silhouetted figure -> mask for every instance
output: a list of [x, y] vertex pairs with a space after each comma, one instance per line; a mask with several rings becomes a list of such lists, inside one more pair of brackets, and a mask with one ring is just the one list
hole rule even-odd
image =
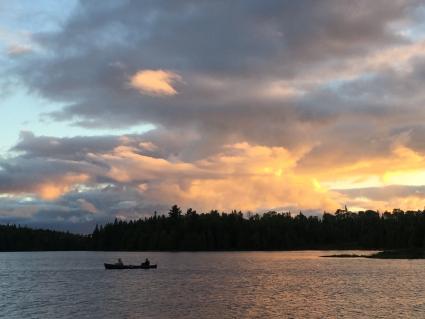
[[117, 265], [122, 266], [124, 265], [121, 259], [122, 258], [118, 258], [118, 260]]
[[148, 258], [147, 259], [146, 257], [145, 262], [142, 263], [142, 266], [150, 266], [150, 262]]

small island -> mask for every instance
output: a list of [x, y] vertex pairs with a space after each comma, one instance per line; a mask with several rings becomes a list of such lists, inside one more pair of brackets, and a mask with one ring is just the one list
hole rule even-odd
[[386, 250], [371, 254], [367, 255], [351, 254], [345, 254], [325, 255], [320, 257], [333, 258], [363, 258], [386, 259], [425, 259], [425, 251], [422, 249], [401, 249], [397, 250]]

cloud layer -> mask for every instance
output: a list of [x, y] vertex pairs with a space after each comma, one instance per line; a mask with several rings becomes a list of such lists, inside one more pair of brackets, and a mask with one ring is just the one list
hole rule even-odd
[[14, 56], [17, 61], [11, 71], [28, 90], [64, 107], [46, 115], [50, 120], [90, 128], [120, 128], [147, 123], [154, 124], [155, 130], [139, 135], [63, 138], [39, 136], [24, 132], [8, 158], [0, 162], [0, 191], [4, 216], [19, 216], [18, 211], [32, 212], [27, 216], [45, 216], [46, 220], [56, 215], [48, 211], [58, 204], [57, 216], [69, 220], [95, 220], [109, 216], [136, 217], [175, 203], [196, 208], [263, 210], [276, 208], [314, 211], [333, 210], [346, 204], [356, 208], [422, 208], [425, 203], [420, 187], [424, 175], [424, 115], [425, 33], [423, 29], [424, 3], [420, 1], [242, 1], [187, 1], [106, 1], [100, 5], [82, 1], [59, 30], [31, 34], [31, 40], [39, 49]]

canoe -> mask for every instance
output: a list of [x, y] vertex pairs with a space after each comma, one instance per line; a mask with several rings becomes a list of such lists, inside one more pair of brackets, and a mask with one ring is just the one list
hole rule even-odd
[[104, 263], [105, 269], [155, 269], [157, 268], [157, 264], [153, 265], [146, 266], [148, 265], [121, 265]]

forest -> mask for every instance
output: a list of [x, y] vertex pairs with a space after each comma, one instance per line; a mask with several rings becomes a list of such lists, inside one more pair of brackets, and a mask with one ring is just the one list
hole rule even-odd
[[399, 209], [382, 213], [371, 210], [350, 213], [347, 209], [339, 210], [332, 214], [328, 213], [318, 216], [306, 216], [300, 212], [296, 214], [272, 211], [262, 214], [244, 214], [238, 210], [227, 213], [221, 213], [215, 210], [205, 213], [198, 213], [191, 208], [184, 212], [175, 204], [165, 216], [155, 212], [153, 216], [131, 221], [118, 220], [96, 227], [91, 235], [81, 235], [45, 230], [38, 230], [12, 225], [0, 226], [0, 251], [23, 250], [120, 250], [195, 251], [248, 250], [290, 250], [313, 249], [390, 249], [423, 248], [425, 241], [425, 211], [403, 211]]
[[85, 236], [63, 232], [49, 230], [35, 229], [13, 225], [0, 225], [0, 251], [58, 251], [87, 250], [90, 246], [90, 236]]

